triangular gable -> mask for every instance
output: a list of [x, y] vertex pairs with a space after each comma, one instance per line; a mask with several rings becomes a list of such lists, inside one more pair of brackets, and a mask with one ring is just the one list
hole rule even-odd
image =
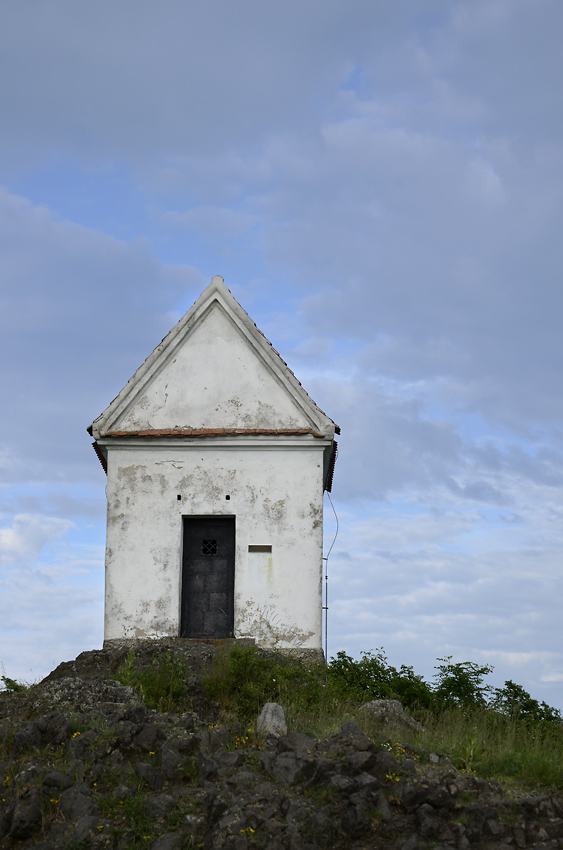
[[167, 431], [175, 434], [220, 433], [313, 433], [333, 438], [336, 425], [315, 404], [278, 354], [238, 303], [221, 278], [216, 276], [190, 309], [150, 355], [120, 393], [88, 430], [95, 436], [148, 434], [161, 435]]

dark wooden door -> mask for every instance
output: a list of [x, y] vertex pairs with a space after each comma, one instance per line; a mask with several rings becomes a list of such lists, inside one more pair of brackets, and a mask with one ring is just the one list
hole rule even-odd
[[235, 548], [235, 517], [214, 517], [198, 518], [184, 517], [182, 582], [181, 637], [200, 638], [219, 639], [232, 637], [234, 625], [234, 570]]

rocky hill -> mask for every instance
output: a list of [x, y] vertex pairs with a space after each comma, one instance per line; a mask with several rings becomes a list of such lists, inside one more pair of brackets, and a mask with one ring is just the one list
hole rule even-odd
[[[147, 708], [138, 692], [112, 678], [125, 656], [125, 649], [86, 653], [58, 668], [40, 684], [20, 693], [0, 693], [0, 848], [70, 849], [139, 848], [166, 850], [201, 847], [228, 850], [315, 850], [319, 848], [392, 848], [408, 850], [419, 848], [500, 848], [563, 847], [563, 797], [555, 792], [536, 797], [506, 796], [497, 784], [457, 770], [446, 757], [431, 753], [424, 756], [414, 747], [390, 735], [382, 714], [380, 733], [368, 737], [354, 722], [346, 722], [340, 730], [319, 741], [293, 730], [283, 736], [263, 735], [239, 722], [218, 726], [218, 707], [203, 696], [199, 679], [211, 661], [213, 647], [191, 647], [185, 662], [190, 695], [189, 710], [182, 714], [162, 713]], [[151, 659], [154, 647], [140, 648], [139, 658]]]

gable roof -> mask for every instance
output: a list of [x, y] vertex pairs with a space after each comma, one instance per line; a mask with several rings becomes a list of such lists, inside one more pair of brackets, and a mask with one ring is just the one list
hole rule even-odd
[[95, 438], [137, 436], [150, 437], [273, 434], [312, 434], [332, 439], [339, 428], [313, 401], [276, 351], [234, 297], [220, 276], [215, 276], [194, 304], [149, 356], [103, 413], [94, 421], [88, 430]]

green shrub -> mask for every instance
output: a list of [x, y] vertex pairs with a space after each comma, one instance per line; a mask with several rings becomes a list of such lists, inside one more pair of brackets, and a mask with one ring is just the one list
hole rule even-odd
[[4, 686], [4, 690], [13, 693], [26, 691], [29, 687], [29, 685], [17, 681], [4, 675], [3, 674], [0, 678]]
[[438, 672], [434, 675], [437, 681], [434, 691], [434, 696], [437, 707], [442, 709], [457, 705], [467, 707], [484, 706], [487, 701], [487, 694], [491, 691], [490, 687], [483, 684], [483, 678], [494, 669], [489, 665], [479, 665], [473, 662], [464, 662], [452, 663], [451, 656], [436, 659], [441, 663], [435, 668]]
[[116, 678], [124, 684], [132, 686], [138, 690], [147, 707], [162, 711], [170, 711], [179, 710], [183, 707], [187, 691], [185, 682], [186, 674], [185, 665], [181, 657], [167, 652], [158, 655], [148, 666], [141, 668], [136, 664], [134, 649], [131, 648], [125, 660], [119, 669]]
[[334, 692], [342, 697], [359, 701], [394, 698], [399, 700], [407, 707], [422, 706], [429, 709], [433, 703], [433, 695], [430, 687], [421, 676], [415, 674], [412, 667], [402, 665], [399, 670], [389, 665], [385, 653], [381, 649], [376, 652], [363, 652], [358, 662], [342, 651], [338, 652], [336, 658], [332, 658], [328, 666], [328, 678]]
[[207, 697], [217, 702], [224, 711], [235, 714], [242, 720], [253, 720], [266, 702], [296, 701], [303, 707], [315, 706], [320, 702], [325, 686], [326, 674], [324, 664], [307, 669], [293, 659], [279, 655], [272, 656], [266, 655], [254, 648], [235, 648], [215, 658], [211, 673], [203, 678], [203, 689]]
[[521, 686], [507, 679], [503, 688], [495, 688], [490, 703], [491, 707], [514, 720], [519, 719], [538, 722], [561, 722], [563, 718], [560, 711], [547, 705], [544, 701], [540, 703], [532, 698], [528, 692]]

